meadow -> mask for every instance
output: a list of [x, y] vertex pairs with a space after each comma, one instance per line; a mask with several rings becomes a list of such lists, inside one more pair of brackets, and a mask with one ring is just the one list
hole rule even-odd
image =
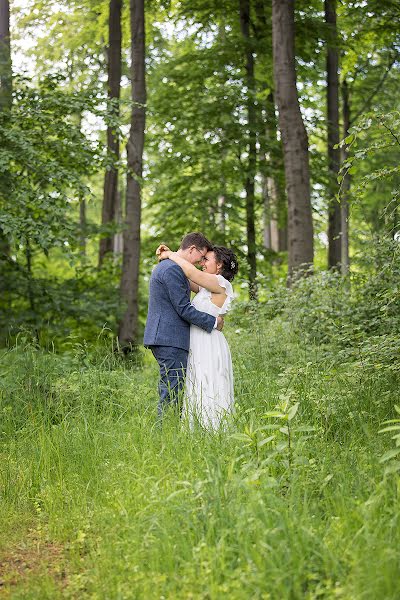
[[394, 406], [399, 389], [398, 371], [387, 364], [370, 362], [358, 352], [353, 356], [326, 342], [311, 342], [287, 311], [271, 317], [267, 310], [246, 305], [232, 314], [225, 327], [234, 358], [236, 411], [233, 423], [217, 433], [198, 429], [188, 431], [171, 410], [161, 428], [156, 424], [157, 370], [149, 351], [142, 349], [134, 361], [123, 360], [106, 341], [93, 345], [71, 342], [69, 350], [59, 354], [34, 347], [25, 336], [1, 353], [1, 464], [0, 598], [24, 599], [65, 598], [124, 599], [312, 599], [397, 600], [400, 596], [399, 478], [395, 467], [379, 460], [394, 447], [390, 432], [379, 433], [385, 420], [396, 417]]

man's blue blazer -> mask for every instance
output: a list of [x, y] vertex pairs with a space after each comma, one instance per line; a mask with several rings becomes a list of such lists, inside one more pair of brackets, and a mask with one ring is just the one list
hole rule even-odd
[[193, 324], [211, 333], [215, 324], [215, 316], [197, 310], [190, 304], [190, 285], [181, 267], [172, 261], [168, 259], [160, 262], [154, 269], [150, 278], [149, 291], [149, 300], [147, 320], [144, 335], [144, 346], [169, 346], [189, 350], [190, 340], [190, 324]]

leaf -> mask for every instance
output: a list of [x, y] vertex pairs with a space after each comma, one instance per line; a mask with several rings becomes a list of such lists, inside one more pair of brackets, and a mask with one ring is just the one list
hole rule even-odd
[[380, 458], [379, 462], [382, 463], [387, 461], [396, 456], [400, 453], [400, 447], [396, 448], [395, 448], [388, 451]]
[[285, 435], [289, 435], [289, 430], [287, 426], [283, 426], [285, 427], [280, 427], [279, 430], [281, 432], [285, 434]]
[[260, 448], [267, 444], [275, 439], [275, 436], [274, 435], [267, 437], [262, 440], [257, 444], [258, 448]]
[[270, 412], [264, 413], [263, 418], [286, 418], [286, 415], [283, 413], [276, 411], [272, 411]]
[[384, 472], [385, 475], [394, 473], [400, 470], [400, 461], [396, 461], [387, 467], [386, 468]]
[[379, 431], [378, 433], [382, 433], [392, 431], [400, 431], [400, 424], [396, 425], [395, 425], [387, 427]]
[[231, 438], [236, 440], [245, 442], [250, 443], [252, 442], [252, 438], [246, 434], [242, 434], [238, 433], [232, 435]]
[[296, 402], [291, 408], [288, 413], [288, 421], [290, 422], [295, 416], [298, 410], [299, 406], [299, 402]]

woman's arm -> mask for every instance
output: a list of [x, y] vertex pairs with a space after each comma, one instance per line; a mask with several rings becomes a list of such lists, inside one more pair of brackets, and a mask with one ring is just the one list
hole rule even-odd
[[209, 291], [217, 294], [221, 293], [225, 294], [226, 290], [219, 285], [217, 276], [213, 274], [209, 274], [198, 269], [188, 261], [180, 256], [175, 252], [169, 251], [163, 251], [159, 256], [160, 260], [168, 258], [180, 266], [189, 280], [201, 287], [205, 288]]

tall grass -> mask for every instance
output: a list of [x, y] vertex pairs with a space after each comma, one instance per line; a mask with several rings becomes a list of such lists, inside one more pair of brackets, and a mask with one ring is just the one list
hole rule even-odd
[[[390, 436], [377, 435], [383, 420], [391, 418], [399, 383], [397, 372], [366, 369], [356, 361], [344, 361], [293, 331], [290, 318], [269, 319], [238, 313], [226, 327], [234, 359], [236, 411], [232, 426], [217, 433], [183, 428], [171, 411], [160, 428], [156, 425], [157, 373], [153, 359], [143, 351], [143, 365], [128, 365], [107, 349], [91, 351], [82, 345], [65, 355], [48, 354], [27, 345], [3, 352], [0, 357], [1, 383], [1, 505], [0, 560], [34, 542], [38, 551], [51, 543], [62, 549], [53, 565], [45, 561], [11, 581], [3, 573], [5, 597], [20, 598], [178, 599], [207, 598], [317, 599], [324, 598], [397, 600], [400, 596], [399, 559], [399, 479], [395, 474], [386, 476], [379, 459], [391, 446]], [[288, 412], [298, 403], [297, 413], [288, 420]], [[275, 411], [282, 416], [267, 415]]]

